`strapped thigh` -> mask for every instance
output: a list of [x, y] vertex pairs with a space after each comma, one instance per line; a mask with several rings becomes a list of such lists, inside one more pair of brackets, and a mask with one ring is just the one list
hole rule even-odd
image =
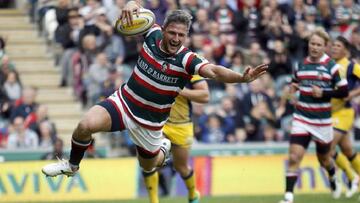
[[122, 113], [120, 110], [117, 106], [115, 102], [110, 99], [106, 99], [97, 104], [97, 105], [101, 106], [107, 110], [110, 115], [112, 123], [110, 132], [119, 131], [121, 131], [125, 129], [124, 123], [123, 122]]

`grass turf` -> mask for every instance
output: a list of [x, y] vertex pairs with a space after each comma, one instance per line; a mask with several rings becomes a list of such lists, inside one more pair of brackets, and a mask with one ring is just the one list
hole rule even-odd
[[[281, 200], [282, 196], [280, 195], [274, 195], [270, 196], [266, 195], [261, 196], [260, 195], [256, 196], [226, 196], [208, 197], [204, 197], [201, 199], [201, 203], [277, 203]], [[332, 199], [331, 194], [314, 194], [310, 195], [295, 195], [295, 203], [340, 203], [344, 202], [349, 203], [359, 203], [358, 198], [359, 194], [354, 195], [354, 197], [350, 199], [343, 197], [337, 200]], [[86, 201], [88, 203], [148, 203], [148, 199], [139, 199], [137, 200], [128, 200], [98, 201]], [[163, 198], [159, 201], [162, 203], [187, 203], [187, 199], [183, 197], [173, 197], [171, 198]], [[85, 201], [75, 201], [71, 201], [71, 203], [85, 203]]]

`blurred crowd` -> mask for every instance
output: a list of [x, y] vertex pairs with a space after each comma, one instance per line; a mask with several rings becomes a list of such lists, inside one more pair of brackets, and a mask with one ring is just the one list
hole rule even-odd
[[[207, 79], [211, 92], [210, 104], [204, 105], [194, 104], [193, 112], [196, 140], [205, 143], [234, 143], [254, 141], [267, 142], [287, 141], [293, 108], [292, 103], [294, 96], [289, 93], [289, 83], [293, 70], [307, 54], [307, 36], [318, 26], [324, 27], [333, 38], [342, 35], [350, 41], [352, 46], [351, 58], [360, 62], [360, 5], [358, 0], [189, 0], [142, 0], [143, 6], [153, 11], [156, 16], [156, 22], [161, 25], [166, 15], [170, 10], [179, 9], [187, 10], [193, 17], [193, 22], [186, 45], [210, 61], [241, 73], [247, 65], [253, 66], [263, 63], [269, 63], [269, 72], [260, 79], [248, 84], [224, 84]], [[72, 88], [77, 99], [86, 108], [107, 97], [128, 79], [136, 62], [142, 41], [142, 37], [123, 37], [114, 30], [113, 25], [127, 1], [123, 0], [29, 0], [29, 15], [32, 22], [37, 25], [39, 33], [53, 49], [55, 64], [60, 67], [61, 77], [59, 86]], [[3, 45], [0, 51], [1, 67], [0, 81], [2, 85], [1, 102], [1, 119], [6, 121], [1, 123], [11, 122], [12, 130], [29, 134], [27, 144], [37, 146], [45, 145], [50, 139], [53, 143], [56, 139], [56, 131], [46, 117], [46, 107], [35, 103], [36, 88], [23, 88], [14, 66], [8, 58]], [[8, 147], [12, 146], [12, 135], [8, 136]], [[354, 100], [354, 107], [359, 108], [360, 101]], [[43, 125], [49, 132], [43, 137]], [[28, 120], [32, 120], [36, 127], [31, 127]], [[31, 132], [24, 129], [32, 129]]]

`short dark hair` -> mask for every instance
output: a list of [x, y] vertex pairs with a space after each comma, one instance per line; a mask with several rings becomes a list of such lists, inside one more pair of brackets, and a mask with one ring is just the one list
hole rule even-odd
[[181, 23], [186, 25], [188, 30], [190, 30], [190, 28], [192, 21], [192, 16], [188, 13], [186, 11], [180, 10], [173, 10], [175, 11], [171, 11], [166, 17], [164, 21], [163, 26], [165, 28], [171, 23], [175, 22], [176, 23]]
[[342, 36], [339, 36], [335, 39], [338, 41], [342, 43], [345, 48], [345, 49], [349, 51], [351, 48], [351, 46], [349, 42], [346, 38]]

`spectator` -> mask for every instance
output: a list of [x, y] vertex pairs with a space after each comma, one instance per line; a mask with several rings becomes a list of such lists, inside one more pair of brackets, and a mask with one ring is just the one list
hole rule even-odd
[[256, 38], [258, 39], [260, 44], [262, 48], [267, 48], [268, 46], [267, 41], [268, 43], [268, 34], [270, 27], [272, 24], [273, 11], [272, 11], [270, 6], [264, 6], [259, 17], [257, 28]]
[[319, 0], [317, 5], [317, 9], [319, 12], [317, 17], [318, 17], [317, 21], [328, 31], [330, 31], [331, 27], [335, 22], [335, 12], [331, 7], [330, 2], [327, 0]]
[[313, 6], [306, 6], [305, 13], [305, 18], [304, 18], [306, 26], [306, 30], [308, 30], [310, 32], [314, 31], [315, 29], [318, 25], [316, 19], [317, 15], [317, 11], [315, 7]]
[[39, 143], [38, 135], [34, 132], [32, 130], [28, 129], [24, 126], [24, 118], [20, 116], [16, 117], [15, 117], [12, 123], [12, 129], [7, 142], [7, 148], [10, 149], [35, 149], [38, 147]]
[[183, 1], [180, 5], [181, 5], [180, 9], [183, 10], [187, 11], [188, 13], [192, 15], [193, 19], [193, 21], [196, 21], [196, 14], [199, 8], [200, 10], [201, 6], [198, 1], [199, 0], [185, 0], [187, 1]]
[[306, 5], [305, 4], [303, 0], [294, 0], [292, 5], [293, 6], [289, 8], [286, 13], [287, 13], [287, 17], [289, 21], [290, 25], [294, 26], [298, 20], [304, 20], [305, 10]]
[[217, 109], [216, 114], [221, 117], [222, 123], [222, 127], [225, 134], [226, 143], [227, 142], [235, 142], [237, 141], [235, 136], [236, 120], [236, 112], [234, 106], [234, 101], [229, 97], [224, 97], [221, 101], [221, 107]]
[[[253, 0], [248, 0], [250, 1], [245, 1], [241, 10], [239, 11], [237, 19], [235, 21], [235, 25], [239, 26], [243, 29], [238, 30], [238, 35], [237, 33], [239, 43], [244, 46], [250, 45], [246, 42], [250, 41], [254, 41], [257, 36], [257, 28], [260, 17], [260, 12], [255, 1]], [[242, 31], [245, 34], [241, 34]]]
[[57, 4], [57, 0], [38, 0], [37, 7], [37, 18], [38, 30], [41, 35], [43, 32], [43, 22], [45, 14], [51, 9], [55, 8], [56, 4]]
[[[296, 98], [295, 94], [292, 94], [290, 90], [290, 86], [288, 85], [283, 85], [281, 93], [279, 102], [275, 112], [276, 118], [280, 123], [281, 133], [281, 137], [280, 139], [284, 140], [288, 140], [289, 136], [290, 136], [291, 128], [292, 115], [294, 110], [294, 106], [296, 105]], [[290, 81], [291, 80], [287, 81], [290, 82]]]
[[89, 71], [83, 76], [83, 79], [87, 93], [88, 101], [90, 101], [90, 105], [91, 105], [95, 104], [100, 96], [101, 86], [109, 77], [109, 73], [110, 65], [104, 52], [97, 54], [95, 63], [93, 63], [90, 67]]
[[248, 89], [247, 85], [245, 86], [240, 86], [240, 84], [232, 85], [234, 84], [228, 84], [227, 83], [226, 88], [227, 97], [231, 99], [232, 103], [233, 109], [231, 109], [231, 112], [235, 130], [233, 135], [228, 135], [227, 137], [227, 141], [232, 143], [236, 143], [243, 142], [245, 141], [247, 137], [245, 129], [245, 125], [243, 117], [243, 110], [244, 112], [241, 102], [242, 97], [243, 99], [243, 95]]
[[225, 45], [225, 52], [224, 56], [220, 59], [219, 64], [220, 65], [224, 66], [228, 68], [232, 65], [232, 58], [234, 55], [236, 50], [236, 46], [234, 44], [230, 44], [230, 43]]
[[68, 16], [68, 22], [63, 25], [57, 29], [55, 34], [56, 42], [60, 43], [63, 49], [62, 57], [60, 62], [61, 68], [61, 81], [60, 86], [64, 87], [72, 84], [72, 77], [71, 60], [69, 60], [74, 54], [78, 49], [78, 45], [80, 45], [79, 40], [80, 31], [84, 28], [84, 21], [79, 14], [77, 8], [69, 9]]
[[220, 33], [225, 34], [234, 34], [235, 30], [234, 25], [235, 13], [233, 9], [227, 4], [227, 0], [219, 0], [218, 3], [219, 4], [215, 7], [213, 12], [211, 16], [212, 16], [213, 20], [219, 24], [219, 29]]
[[81, 46], [79, 50], [74, 54], [72, 58], [73, 78], [73, 85], [75, 96], [80, 100], [84, 107], [85, 105], [86, 107], [87, 99], [86, 94], [86, 90], [82, 80], [84, 74], [88, 71], [90, 66], [93, 62], [98, 51], [98, 49], [96, 45], [96, 37], [93, 35], [86, 35], [82, 40]]
[[39, 135], [40, 139], [39, 140], [39, 147], [43, 149], [47, 149], [52, 147], [53, 145], [54, 140], [52, 134], [52, 126], [50, 122], [46, 121], [42, 121], [41, 123], [40, 121], [39, 128], [40, 133]]
[[87, 26], [91, 26], [95, 24], [96, 20], [96, 18], [98, 14], [97, 12], [101, 9], [105, 9], [106, 8], [102, 7], [99, 1], [100, 0], [86, 0], [86, 5], [79, 10], [80, 15], [81, 15], [84, 17], [85, 21], [85, 25]]
[[207, 10], [202, 8], [203, 9], [199, 9], [196, 14], [196, 19], [193, 23], [191, 27], [190, 33], [201, 34], [205, 34], [209, 33], [209, 23], [208, 12]]
[[145, 6], [146, 8], [150, 10], [155, 14], [156, 18], [156, 23], [160, 25], [162, 25], [165, 18], [165, 16], [167, 12], [168, 8], [167, 1], [165, 0], [154, 0], [150, 1], [146, 1]]
[[43, 25], [44, 34], [46, 38], [48, 43], [50, 44], [56, 41], [56, 31], [67, 23], [68, 18], [67, 18], [70, 6], [70, 4], [69, 0], [59, 0], [56, 5], [52, 7], [47, 10], [44, 16]]
[[353, 1], [355, 0], [343, 0], [340, 5], [336, 10], [336, 19], [340, 26], [340, 32], [348, 38], [354, 28], [359, 23], [360, 17], [360, 5], [355, 2]]
[[123, 61], [125, 56], [124, 43], [122, 37], [113, 33], [113, 28], [108, 20], [105, 15], [107, 11], [103, 10], [99, 10], [99, 15], [97, 16], [95, 26], [100, 29], [100, 34], [97, 38], [97, 44], [99, 48], [100, 51], [104, 51], [106, 54], [111, 64], [115, 64], [117, 65], [122, 64]]
[[119, 17], [120, 15], [121, 17], [121, 11], [124, 6], [125, 6], [126, 2], [126, 0], [115, 0], [115, 5], [111, 6], [112, 7], [107, 8], [107, 14], [106, 12], [107, 18], [108, 18], [110, 22], [115, 22]]
[[245, 64], [248, 65], [253, 66], [254, 64], [265, 63], [266, 63], [267, 58], [266, 54], [261, 48], [260, 44], [257, 42], [253, 42], [250, 44], [250, 48], [245, 53]]
[[55, 8], [56, 18], [58, 25], [58, 27], [62, 27], [64, 25], [68, 23], [68, 14], [70, 7], [70, 0], [59, 0], [58, 3], [58, 4]]
[[232, 57], [230, 69], [231, 69], [237, 72], [242, 73], [244, 72], [245, 68], [244, 60], [244, 56], [242, 52], [243, 51], [238, 50], [236, 51], [235, 52]]
[[286, 76], [292, 73], [292, 66], [290, 58], [289, 59], [288, 54], [284, 44], [281, 40], [277, 40], [275, 41], [274, 42], [274, 48], [271, 54], [270, 59], [269, 69], [268, 71], [271, 75], [276, 82], [278, 78]]
[[292, 64], [295, 66], [297, 64], [306, 56], [308, 43], [307, 43], [310, 33], [307, 29], [304, 21], [297, 21], [295, 27], [294, 32], [291, 34], [288, 46], [289, 52], [290, 58], [291, 56]]
[[226, 133], [222, 126], [223, 123], [221, 122], [223, 121], [221, 117], [215, 114], [210, 114], [207, 118], [206, 124], [205, 124], [201, 130], [201, 141], [205, 143], [211, 143], [215, 144], [216, 143], [220, 143], [225, 142], [226, 138]]
[[25, 88], [22, 93], [22, 97], [18, 100], [16, 101], [14, 109], [11, 113], [10, 119], [12, 122], [15, 118], [20, 116], [21, 117], [25, 119], [29, 114], [33, 112], [38, 105], [36, 101], [37, 91], [37, 89], [33, 87], [25, 87]]
[[6, 80], [7, 76], [8, 76], [9, 72], [13, 71], [17, 74], [16, 75], [18, 79], [18, 74], [15, 69], [15, 65], [11, 62], [9, 57], [7, 56], [9, 55], [5, 55], [1, 58], [0, 59], [0, 84], [3, 85]]
[[17, 100], [20, 99], [22, 91], [22, 88], [20, 82], [19, 82], [15, 71], [10, 71], [7, 76], [7, 78], [4, 84], [4, 89], [8, 97], [12, 102]]
[[[264, 141], [265, 139], [269, 139], [273, 137], [275, 132], [274, 126], [275, 122], [275, 112], [273, 107], [271, 98], [262, 91], [264, 91], [261, 83], [261, 79], [250, 83], [250, 92], [245, 95], [242, 104], [244, 111], [244, 115], [245, 127], [247, 134], [247, 141]], [[266, 137], [263, 133], [267, 133]]]
[[50, 120], [48, 113], [48, 109], [46, 105], [38, 105], [35, 110], [35, 111], [29, 114], [26, 118], [24, 123], [25, 127], [32, 129], [35, 133], [36, 132], [39, 136], [40, 141], [42, 136], [41, 128], [41, 124], [44, 122], [46, 122], [48, 126], [47, 126], [49, 129], [51, 139], [54, 141], [57, 135], [56, 128], [55, 124]]
[[213, 21], [212, 21], [208, 24], [210, 24], [210, 32], [207, 36], [206, 44], [211, 46], [212, 50], [212, 54], [213, 58], [206, 58], [209, 60], [213, 59], [216, 61], [220, 60], [223, 55], [225, 52], [225, 45], [221, 42], [219, 25], [217, 22]]
[[100, 89], [99, 98], [100, 101], [107, 98], [109, 96], [124, 83], [125, 79], [122, 72], [118, 72], [117, 69], [113, 68], [108, 69], [109, 73], [108, 74], [108, 78], [100, 85]]

